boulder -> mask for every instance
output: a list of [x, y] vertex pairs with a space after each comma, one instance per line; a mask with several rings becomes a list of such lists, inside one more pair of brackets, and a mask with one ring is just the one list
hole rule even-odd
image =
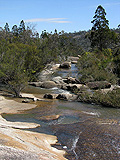
[[60, 64], [55, 64], [54, 62], [50, 62], [52, 63], [46, 65], [45, 69], [48, 70], [55, 70], [59, 68]]
[[42, 82], [29, 82], [29, 86], [30, 85], [37, 87], [41, 87]]
[[93, 82], [88, 82], [87, 85], [90, 89], [95, 89], [93, 90], [101, 89], [110, 88], [111, 87], [111, 83], [110, 83], [106, 81], [97, 81]]
[[50, 88], [57, 87], [57, 84], [53, 81], [46, 81], [41, 84], [41, 88], [45, 88], [49, 89]]
[[21, 101], [23, 102], [21, 103], [30, 103], [30, 100], [26, 99]]
[[61, 116], [59, 115], [50, 115], [48, 116], [44, 116], [39, 118], [44, 121], [49, 121], [56, 120]]
[[55, 98], [58, 99], [63, 100], [67, 100], [71, 101], [77, 99], [77, 95], [69, 94], [60, 94]]
[[59, 68], [67, 69], [71, 68], [71, 62], [62, 62], [64, 63], [60, 64]]
[[60, 64], [55, 64], [52, 66], [52, 70], [57, 70], [60, 66]]
[[53, 81], [57, 84], [64, 84], [64, 82], [62, 78], [63, 77], [58, 76], [56, 77], [55, 77], [51, 80]]
[[61, 87], [61, 89], [66, 90], [68, 89], [66, 84], [62, 84]]
[[72, 64], [77, 64], [77, 61], [71, 61]]
[[63, 80], [63, 81], [68, 84], [70, 83], [75, 84], [80, 84], [80, 81], [75, 78], [71, 77], [69, 77]]
[[38, 74], [38, 79], [43, 82], [49, 80], [49, 79], [54, 72], [53, 70], [49, 69], [44, 69], [43, 71]]
[[57, 99], [55, 98], [59, 95], [57, 94], [46, 94], [42, 97], [44, 98], [51, 99]]
[[80, 90], [81, 86], [82, 87], [84, 86], [81, 84], [68, 84], [66, 87], [68, 88], [66, 89], [72, 92], [74, 92]]
[[68, 59], [68, 61], [72, 61], [70, 62], [74, 61], [78, 61], [79, 59], [79, 57], [69, 56]]
[[2, 96], [0, 96], [0, 101], [4, 100], [5, 98]]
[[81, 58], [81, 55], [78, 55], [79, 58]]

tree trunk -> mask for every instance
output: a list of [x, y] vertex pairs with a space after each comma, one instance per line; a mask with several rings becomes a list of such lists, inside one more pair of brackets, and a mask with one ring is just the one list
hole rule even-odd
[[20, 92], [15, 91], [15, 97], [19, 98], [20, 96], [21, 98]]

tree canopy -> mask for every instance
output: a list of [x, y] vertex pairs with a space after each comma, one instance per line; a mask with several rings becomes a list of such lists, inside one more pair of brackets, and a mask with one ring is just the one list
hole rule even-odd
[[76, 45], [76, 40], [73, 40], [69, 35], [65, 35], [64, 32], [62, 32], [58, 33], [56, 29], [53, 34], [51, 33], [46, 32], [48, 31], [43, 31], [40, 37], [38, 33], [31, 28], [31, 26], [25, 26], [25, 24], [23, 20], [22, 19], [19, 26], [15, 25], [13, 26], [11, 31], [10, 31], [8, 23], [7, 22], [3, 30], [1, 27], [0, 34], [0, 81], [3, 83], [7, 84], [11, 90], [15, 95], [15, 96], [19, 97], [20, 95], [21, 90], [25, 87], [28, 81], [36, 81], [38, 73], [45, 67], [47, 63], [56, 62], [60, 62], [65, 59], [68, 55], [74, 55], [80, 53], [82, 50], [80, 45]]
[[93, 23], [93, 26], [91, 30], [90, 40], [91, 42], [91, 46], [92, 48], [96, 47], [100, 49], [101, 51], [104, 47], [104, 49], [107, 48], [110, 38], [110, 35], [109, 22], [106, 18], [105, 15], [106, 17], [106, 13], [104, 8], [100, 5], [99, 5], [96, 10], [95, 13], [95, 14], [92, 21], [90, 22]]

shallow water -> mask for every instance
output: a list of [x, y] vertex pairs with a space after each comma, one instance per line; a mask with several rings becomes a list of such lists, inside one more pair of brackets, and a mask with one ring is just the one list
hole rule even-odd
[[[105, 160], [120, 160], [120, 109], [108, 108], [102, 107], [104, 106], [86, 104], [78, 102], [72, 102], [56, 100], [50, 100], [45, 102], [38, 101], [40, 102], [34, 102], [38, 106], [33, 109], [25, 111], [19, 114], [3, 114], [3, 117], [10, 121], [22, 121], [39, 123], [42, 126], [35, 129], [29, 129], [29, 130], [37, 132], [55, 135], [58, 137], [59, 145], [53, 145], [57, 148], [66, 150], [68, 154], [65, 156], [70, 160], [92, 160], [96, 159]], [[48, 90], [30, 86], [24, 91], [41, 97], [42, 94], [49, 93], [60, 93], [65, 91], [55, 88]], [[76, 77], [77, 69], [74, 64], [72, 68], [69, 72], [68, 70], [64, 71], [60, 71], [57, 73], [63, 76], [61, 77], [66, 77], [66, 73], [73, 73]], [[42, 116], [47, 116], [50, 115], [61, 115], [57, 120], [53, 120], [47, 121], [41, 119]]]
[[77, 77], [78, 73], [78, 72], [77, 68], [75, 64], [72, 64], [71, 67], [71, 69], [61, 69], [57, 72], [56, 72], [54, 76], [60, 76], [64, 78], [68, 77], [69, 76], [73, 77]]

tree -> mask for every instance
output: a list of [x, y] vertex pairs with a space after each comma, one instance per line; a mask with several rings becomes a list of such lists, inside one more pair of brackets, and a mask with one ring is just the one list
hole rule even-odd
[[92, 18], [94, 18], [93, 21], [90, 22], [94, 24], [93, 25], [91, 32], [90, 37], [89, 37], [91, 42], [91, 46], [92, 48], [97, 47], [101, 50], [107, 48], [108, 42], [109, 42], [110, 34], [110, 30], [108, 24], [109, 26], [109, 21], [107, 20], [105, 16], [106, 16], [106, 13], [104, 8], [100, 5], [99, 5], [96, 10], [95, 12], [95, 16]]
[[18, 36], [18, 30], [17, 25], [14, 25], [12, 28], [12, 32], [14, 36]]
[[25, 54], [26, 46], [22, 44], [18, 43], [20, 44], [11, 43], [6, 46], [3, 52], [0, 52], [3, 54], [0, 54], [0, 81], [8, 85], [9, 89], [13, 92], [16, 97], [20, 97], [20, 93], [22, 89], [26, 86], [28, 79], [27, 74], [25, 68]]
[[120, 23], [118, 26], [118, 29], [120, 29]]
[[20, 22], [20, 25], [18, 31], [19, 29], [19, 34], [24, 32], [25, 30], [25, 24], [23, 20]]
[[9, 33], [10, 31], [9, 26], [7, 22], [4, 27], [4, 28], [7, 34], [8, 31]]

